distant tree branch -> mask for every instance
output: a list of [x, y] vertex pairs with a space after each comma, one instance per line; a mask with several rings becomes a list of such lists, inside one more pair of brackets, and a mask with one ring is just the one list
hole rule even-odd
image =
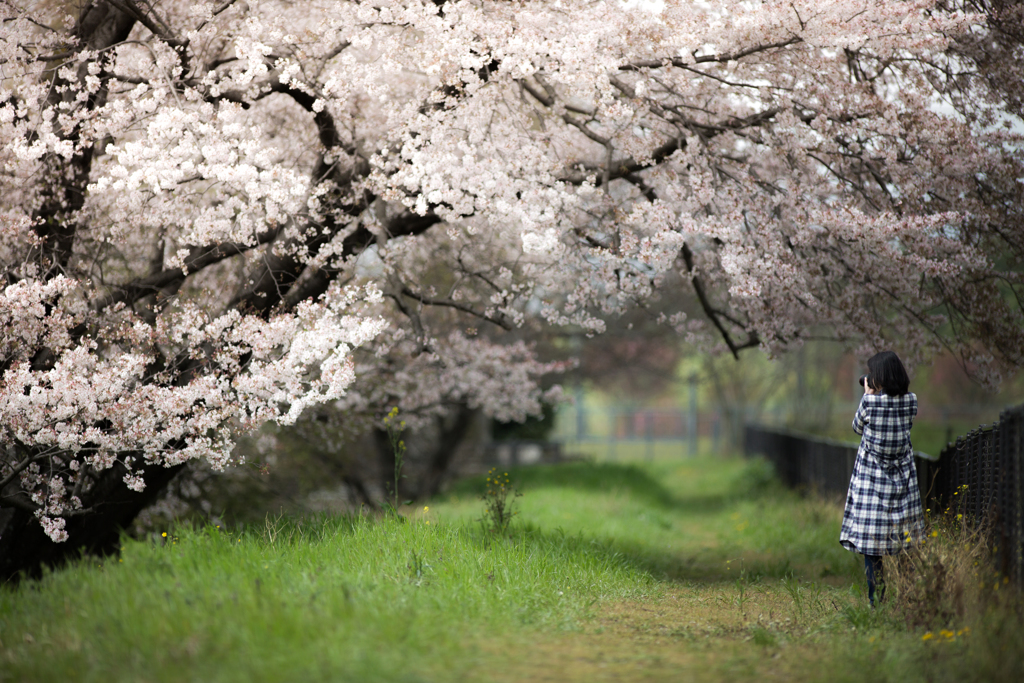
[[429, 297], [414, 291], [407, 286], [403, 286], [401, 293], [425, 305], [434, 306], [449, 307], [466, 313], [496, 325], [507, 331], [513, 330], [513, 326], [503, 314], [499, 316], [492, 316], [449, 298], [439, 298]]

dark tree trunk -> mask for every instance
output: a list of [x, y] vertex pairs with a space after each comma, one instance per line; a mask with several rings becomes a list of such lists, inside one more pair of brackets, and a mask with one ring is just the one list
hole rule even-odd
[[[87, 145], [69, 160], [51, 152], [43, 161], [48, 185], [41, 194], [43, 201], [35, 213], [35, 230], [41, 239], [40, 260], [47, 277], [52, 277], [64, 271], [71, 256], [77, 231], [74, 215], [83, 207], [89, 181], [94, 147]], [[75, 37], [90, 48], [99, 51], [105, 50], [127, 39], [135, 23], [135, 19], [105, 0], [99, 0], [84, 6], [73, 32]], [[52, 71], [47, 71], [43, 77], [54, 80], [46, 102], [49, 107], [73, 103], [76, 93], [76, 89], [63, 90], [61, 86], [70, 85], [57, 75], [62, 61], [52, 62]], [[85, 102], [84, 107], [91, 109], [104, 104], [107, 96], [106, 83], [107, 75], [103, 74], [103, 86]], [[64, 133], [64, 137], [74, 142], [80, 140], [78, 127]], [[78, 67], [77, 80], [83, 82], [88, 72], [85, 63]]]
[[[147, 488], [141, 494], [127, 489], [122, 480], [124, 472], [119, 466], [104, 472], [83, 503], [89, 512], [67, 519], [68, 541], [54, 544], [45, 534], [31, 511], [19, 508], [0, 508], [0, 581], [40, 575], [44, 566], [58, 566], [84, 553], [105, 555], [117, 550], [121, 532], [165, 488], [180, 468], [147, 467], [141, 472]], [[41, 247], [34, 253], [48, 278], [68, 269], [78, 234], [77, 214], [83, 205], [92, 168], [93, 148], [86, 146], [70, 160], [54, 155], [45, 160], [48, 185], [34, 216]], [[251, 278], [254, 284], [238, 296], [232, 304], [244, 311], [267, 315], [275, 305], [295, 306], [302, 299], [324, 292], [335, 271], [325, 271], [305, 280], [302, 288], [294, 288], [303, 265], [287, 254], [277, 257], [271, 250]], [[93, 0], [84, 4], [73, 33], [82, 43], [100, 52], [126, 40], [140, 18], [145, 24], [146, 6], [130, 1]], [[419, 234], [441, 220], [432, 214], [422, 217], [407, 212], [389, 226], [392, 236]], [[394, 459], [384, 434], [383, 442], [377, 441], [384, 491], [393, 491]], [[354, 179], [370, 172], [367, 162], [336, 171], [331, 177], [339, 188], [351, 188]], [[339, 137], [327, 112], [319, 112], [315, 118], [325, 146], [334, 147]], [[372, 478], [342, 477], [358, 497], [372, 506], [371, 486]], [[374, 236], [363, 226], [345, 240], [345, 254], [361, 251]], [[374, 197], [364, 193], [336, 207], [347, 215], [356, 217]], [[32, 362], [35, 369], [47, 368], [55, 359], [49, 349], [40, 349]], [[307, 245], [314, 253], [321, 242], [333, 235], [338, 226], [327, 225]], [[107, 95], [105, 83], [98, 93], [80, 106], [93, 107], [102, 105]], [[53, 87], [48, 104], [54, 106], [74, 92]], [[300, 91], [289, 92], [299, 103], [312, 111], [312, 100], [307, 102]], [[198, 364], [191, 369], [179, 368], [179, 383], [188, 381]], [[177, 273], [169, 280], [158, 278], [159, 286], [180, 286]], [[56, 87], [65, 84], [55, 72], [48, 72]], [[67, 138], [78, 142], [78, 129], [66, 133]], [[219, 259], [215, 250], [207, 252], [202, 258]], [[84, 78], [87, 67], [83, 64], [76, 77]], [[318, 168], [313, 176], [319, 179], [327, 167]], [[128, 296], [117, 300], [132, 304]], [[277, 234], [267, 239], [285, 239]], [[131, 296], [141, 297], [141, 290]]]
[[441, 420], [439, 437], [436, 447], [428, 459], [417, 486], [417, 497], [421, 499], [428, 498], [440, 492], [441, 487], [451, 475], [452, 466], [457, 452], [471, 432], [477, 412], [460, 403], [451, 415]]
[[146, 506], [150, 505], [184, 465], [170, 467], [150, 466], [142, 470], [147, 486], [143, 492], [132, 491], [122, 482], [125, 471], [121, 464], [101, 473], [100, 479], [82, 503], [92, 512], [67, 519], [66, 529], [69, 538], [61, 543], [55, 543], [48, 538], [32, 513], [19, 508], [0, 508], [0, 581], [16, 581], [21, 576], [36, 578], [41, 575], [44, 566], [57, 567], [84, 554], [106, 556], [119, 550], [120, 534]]
[[[117, 548], [120, 532], [172, 477], [176, 469], [148, 468], [146, 474], [149, 486], [143, 494], [130, 491], [122, 481], [124, 472], [114, 468], [103, 473], [82, 504], [95, 511], [67, 519], [68, 541], [56, 544], [46, 536], [32, 512], [19, 508], [0, 508], [0, 582], [15, 579], [21, 574], [38, 577], [43, 566], [57, 566], [82, 553], [109, 553]], [[35, 230], [41, 239], [37, 255], [45, 277], [52, 277], [64, 271], [70, 259], [77, 233], [76, 212], [82, 207], [91, 170], [92, 147], [87, 145], [68, 160], [52, 154], [44, 160], [48, 185], [41, 193], [42, 202], [35, 212]], [[103, 51], [127, 39], [137, 20], [107, 0], [96, 0], [83, 6], [73, 32], [74, 37], [94, 50]], [[55, 69], [61, 65], [55, 62], [43, 77], [53, 81], [46, 105], [55, 106], [76, 95], [75, 88], [65, 91], [60, 87], [66, 84]], [[81, 106], [92, 108], [103, 104], [106, 98], [106, 83]], [[45, 347], [35, 354], [33, 367], [44, 367], [52, 361], [52, 354]], [[78, 128], [63, 133], [67, 139], [78, 142]], [[75, 77], [81, 81], [86, 75], [86, 65], [82, 63]]]
[[[450, 478], [457, 453], [472, 432], [477, 411], [469, 408], [464, 403], [453, 407], [452, 413], [436, 422], [436, 428], [402, 436], [408, 441], [414, 439], [416, 448], [407, 453], [398, 483], [398, 503], [401, 504], [407, 500], [423, 500], [439, 493], [442, 485]], [[374, 429], [372, 442], [376, 453], [377, 479], [388, 503], [395, 503], [395, 455], [386, 431]]]
[[401, 479], [398, 483], [400, 488], [397, 496], [395, 492], [395, 471], [396, 459], [387, 432], [383, 430], [374, 429], [372, 442], [375, 447], [378, 465], [377, 474], [379, 485], [384, 494], [385, 502], [394, 503], [397, 497], [399, 505], [402, 501]]

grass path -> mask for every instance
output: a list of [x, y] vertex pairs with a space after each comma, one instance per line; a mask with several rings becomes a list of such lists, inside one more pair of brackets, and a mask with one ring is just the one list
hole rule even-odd
[[365, 517], [277, 520], [243, 530], [183, 529], [153, 539], [128, 542], [120, 558], [100, 563], [87, 561], [14, 589], [0, 589], [0, 681], [400, 681], [409, 683], [459, 681], [817, 681], [1020, 680], [1020, 632], [976, 627], [971, 638], [926, 641], [886, 608], [875, 613], [866, 608], [858, 559], [837, 544], [841, 510], [836, 503], [798, 496], [777, 486], [763, 464], [719, 457], [642, 463], [577, 463], [512, 472], [523, 492], [519, 522], [511, 538], [489, 538], [474, 521], [481, 516], [481, 480], [463, 481], [444, 497], [406, 512], [405, 522]]
[[531, 471], [520, 473], [531, 496], [524, 503], [524, 515], [559, 521], [565, 533], [590, 533], [628, 554], [633, 562], [657, 580], [651, 591], [634, 598], [600, 602], [576, 630], [559, 633], [522, 633], [514, 647], [486, 647], [479, 677], [502, 681], [809, 681], [1003, 680], [1019, 682], [1024, 645], [1004, 633], [996, 647], [1010, 650], [993, 653], [963, 640], [935, 647], [904, 627], [901, 617], [884, 606], [877, 612], [867, 609], [860, 558], [838, 546], [842, 501], [806, 498], [780, 488], [762, 462], [698, 459], [641, 463], [634, 469], [607, 463], [566, 467], [554, 474]]
[[498, 681], [668, 681], [805, 680], [814, 676], [815, 663], [821, 664], [821, 658], [812, 647], [801, 644], [785, 648], [751, 645], [750, 629], [740, 620], [695, 618], [694, 611], [703, 608], [688, 591], [672, 590], [657, 600], [629, 601], [603, 606], [590, 624], [580, 633], [562, 634], [523, 644], [532, 655], [527, 659], [511, 660]]
[[566, 493], [556, 490], [562, 482], [537, 483], [532, 504], [547, 515], [560, 514], [569, 532], [586, 530], [624, 548], [659, 580], [655, 592], [637, 599], [610, 601], [600, 605], [578, 631], [527, 639], [519, 647], [532, 653], [529, 658], [510, 657], [496, 681], [663, 681], [816, 680], [826, 663], [812, 631], [844, 631], [862, 610], [855, 559], [837, 546], [839, 512], [836, 504], [818, 500], [803, 500], [775, 486], [761, 465], [737, 461], [681, 460], [643, 466], [633, 477], [601, 476], [600, 468], [620, 469], [612, 464], [587, 468], [595, 479], [576, 500], [565, 500]]

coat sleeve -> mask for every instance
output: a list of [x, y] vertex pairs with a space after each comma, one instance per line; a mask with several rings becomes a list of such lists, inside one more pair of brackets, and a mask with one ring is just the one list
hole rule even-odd
[[867, 408], [863, 396], [855, 414], [852, 425], [854, 431], [859, 435], [863, 435], [864, 427], [867, 421]]

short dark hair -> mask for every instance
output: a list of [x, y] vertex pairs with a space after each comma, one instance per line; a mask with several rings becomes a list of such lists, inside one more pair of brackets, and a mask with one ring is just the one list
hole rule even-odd
[[877, 390], [882, 390], [890, 396], [902, 396], [908, 392], [910, 380], [905, 368], [897, 354], [891, 351], [884, 351], [874, 355], [868, 360], [869, 380], [871, 386]]

